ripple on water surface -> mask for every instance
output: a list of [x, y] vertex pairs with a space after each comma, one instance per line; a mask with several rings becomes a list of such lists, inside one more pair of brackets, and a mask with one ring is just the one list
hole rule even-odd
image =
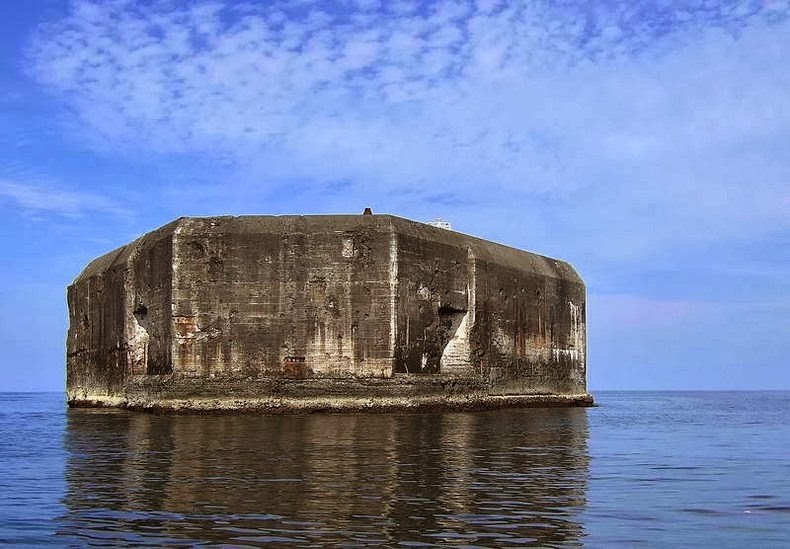
[[599, 408], [506, 410], [473, 414], [313, 415], [272, 417], [257, 415], [186, 416], [142, 414], [108, 410], [65, 410], [60, 395], [0, 396], [0, 489], [0, 542], [22, 545], [185, 545], [204, 544], [324, 546], [503, 546], [732, 545], [760, 542], [760, 546], [781, 546], [789, 536], [790, 476], [786, 448], [790, 447], [788, 393], [605, 393], [598, 396]]
[[529, 540], [547, 545], [579, 543], [584, 530], [574, 517], [582, 509], [588, 473], [586, 410], [568, 409], [460, 414], [285, 416], [166, 416], [75, 410], [68, 413], [66, 513], [60, 533], [64, 536], [104, 540], [114, 535], [130, 543], [196, 542], [207, 541], [257, 545], [271, 543], [359, 545], [382, 544], [522, 544]]

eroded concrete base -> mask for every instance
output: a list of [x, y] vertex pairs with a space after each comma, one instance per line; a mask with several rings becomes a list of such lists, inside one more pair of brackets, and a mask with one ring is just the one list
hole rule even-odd
[[71, 407], [111, 407], [154, 412], [251, 412], [272, 413], [442, 411], [474, 411], [516, 407], [590, 406], [594, 404], [593, 397], [587, 393], [561, 395], [538, 391], [528, 394], [507, 394], [504, 389], [475, 378], [436, 376], [405, 376], [392, 378], [306, 379], [270, 378], [253, 380], [245, 379], [187, 379], [170, 376], [139, 376], [129, 385], [124, 396], [106, 396], [77, 391], [69, 391], [68, 402]]
[[479, 411], [516, 407], [533, 408], [556, 407], [586, 407], [594, 405], [593, 397], [589, 394], [571, 395], [535, 395], [442, 396], [427, 396], [414, 398], [398, 397], [303, 398], [200, 398], [155, 400], [143, 398], [126, 400], [115, 397], [101, 397], [69, 400], [69, 407], [117, 407], [136, 411], [186, 413], [209, 413], [252, 412], [273, 414], [324, 413], [348, 413], [371, 412], [381, 413], [402, 412]]

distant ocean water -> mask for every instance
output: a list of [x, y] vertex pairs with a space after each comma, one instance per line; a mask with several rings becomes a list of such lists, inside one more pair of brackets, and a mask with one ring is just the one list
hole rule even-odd
[[67, 410], [61, 394], [0, 394], [0, 544], [24, 546], [160, 545], [319, 546], [614, 547], [786, 547], [790, 545], [790, 392], [597, 392], [598, 407], [587, 409], [536, 409], [440, 414], [263, 416], [257, 415], [182, 416], [141, 414], [109, 410]]

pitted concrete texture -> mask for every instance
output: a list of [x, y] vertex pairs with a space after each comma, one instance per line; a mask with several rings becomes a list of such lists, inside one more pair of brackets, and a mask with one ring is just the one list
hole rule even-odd
[[480, 409], [506, 406], [591, 405], [586, 385], [585, 287], [583, 281], [567, 263], [390, 215], [268, 216], [181, 218], [91, 262], [68, 289], [70, 323], [67, 346], [67, 392], [70, 405], [120, 406], [136, 409], [302, 411], [426, 409]]

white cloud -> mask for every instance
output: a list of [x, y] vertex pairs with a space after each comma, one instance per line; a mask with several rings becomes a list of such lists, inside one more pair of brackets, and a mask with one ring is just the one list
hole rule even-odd
[[296, 9], [287, 3], [243, 10], [221, 3], [198, 3], [184, 10], [171, 3], [154, 3], [144, 10], [127, 1], [92, 3], [77, 0], [68, 16], [41, 27], [29, 47], [33, 77], [62, 96], [77, 115], [90, 142], [98, 148], [166, 152], [202, 152], [235, 159], [236, 165], [269, 180], [349, 181], [358, 186], [431, 193], [439, 188], [485, 202], [498, 198], [514, 215], [524, 197], [538, 197], [557, 207], [558, 238], [568, 238], [604, 257], [635, 259], [678, 242], [787, 230], [790, 122], [790, 73], [783, 68], [790, 54], [788, 7], [773, 1], [765, 14], [724, 2], [716, 8], [638, 12], [630, 2], [604, 9], [583, 3], [565, 9], [551, 3], [441, 2], [428, 15], [417, 5], [385, 3], [389, 12], [332, 10], [321, 3]]

